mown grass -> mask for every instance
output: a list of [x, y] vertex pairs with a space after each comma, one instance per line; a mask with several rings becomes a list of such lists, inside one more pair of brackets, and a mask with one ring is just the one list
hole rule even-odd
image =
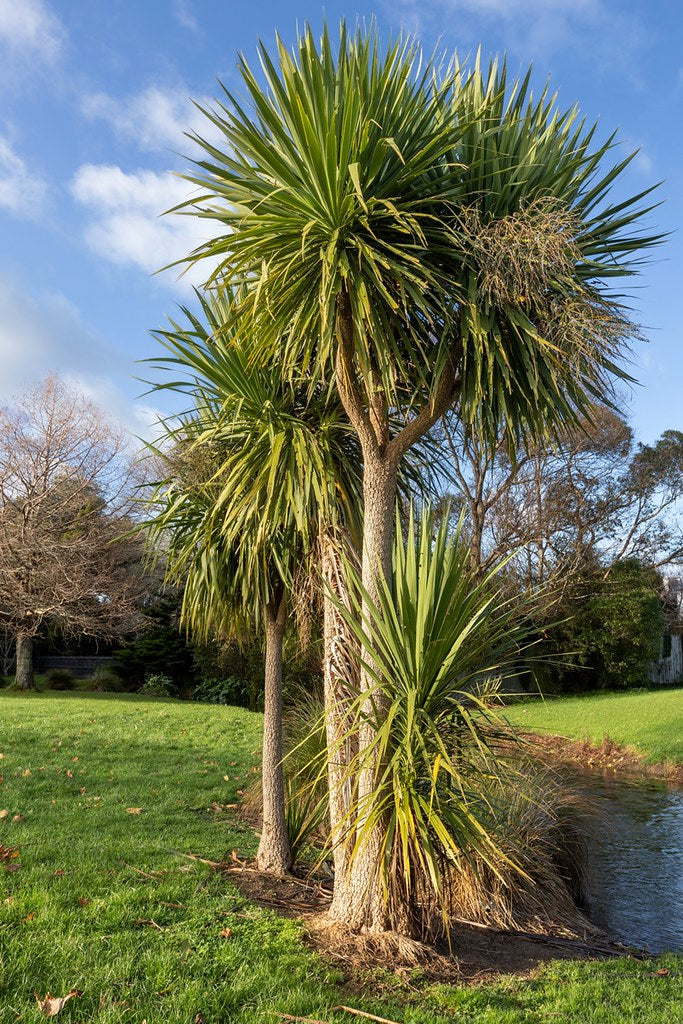
[[633, 746], [649, 764], [666, 761], [683, 763], [683, 688], [661, 690], [647, 690], [623, 693], [594, 693], [577, 697], [533, 698], [529, 701], [506, 709], [506, 716], [514, 725], [532, 731], [576, 739], [585, 739], [599, 745], [606, 736], [620, 745]]
[[[261, 718], [239, 709], [107, 695], [55, 694], [23, 695], [0, 693], [0, 808], [10, 813], [0, 821], [0, 843], [19, 849], [19, 871], [0, 870], [0, 1022], [34, 1024], [43, 1020], [33, 993], [63, 995], [74, 987], [84, 992], [60, 1012], [59, 1024], [194, 1024], [249, 1024], [277, 1020], [280, 1012], [338, 1022], [354, 1019], [332, 1008], [342, 1001], [406, 1024], [436, 1024], [447, 1019], [482, 1024], [529, 1024], [533, 1021], [672, 1024], [681, 1006], [683, 958], [669, 957], [653, 963], [553, 964], [534, 981], [509, 979], [474, 990], [445, 986], [387, 990], [380, 996], [374, 983], [362, 997], [341, 991], [339, 970], [305, 948], [299, 925], [248, 904], [227, 878], [182, 855], [190, 852], [218, 860], [229, 856], [232, 848], [247, 856], [255, 850], [255, 839], [226, 805], [235, 803], [256, 764]], [[655, 966], [669, 969], [669, 975], [654, 975]]]

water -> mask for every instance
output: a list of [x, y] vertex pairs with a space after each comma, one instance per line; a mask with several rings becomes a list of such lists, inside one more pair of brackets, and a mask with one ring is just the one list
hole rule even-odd
[[586, 908], [588, 917], [620, 942], [656, 953], [668, 951], [683, 952], [683, 789], [659, 783], [630, 783], [594, 774], [581, 776], [579, 784], [596, 806], [596, 814], [589, 826], [590, 842], [587, 869]]

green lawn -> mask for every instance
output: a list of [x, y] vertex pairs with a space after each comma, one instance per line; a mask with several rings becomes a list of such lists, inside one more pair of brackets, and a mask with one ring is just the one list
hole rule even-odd
[[[408, 1024], [435, 1024], [448, 1020], [480, 1024], [526, 1024], [543, 1021], [606, 1024], [672, 1024], [680, 1010], [683, 958], [667, 957], [655, 963], [554, 964], [529, 983], [514, 978], [471, 991], [451, 986], [396, 991], [394, 995], [353, 995], [340, 989], [338, 969], [305, 949], [299, 926], [248, 904], [226, 877], [180, 855], [190, 852], [221, 860], [235, 847], [242, 855], [254, 852], [255, 840], [229, 808], [253, 774], [259, 741], [260, 717], [238, 709], [104, 695], [58, 694], [22, 695], [0, 692], [0, 810], [10, 812], [0, 820], [0, 844], [19, 849], [19, 871], [0, 870], [0, 1023], [43, 1021], [33, 993], [63, 995], [75, 987], [84, 993], [68, 1002], [57, 1019], [60, 1024], [224, 1024], [278, 1021], [277, 1012], [348, 1023], [355, 1018], [331, 1009], [341, 1001]], [[669, 967], [669, 976], [654, 976], [655, 967]]]
[[591, 694], [579, 697], [539, 698], [506, 709], [506, 717], [515, 725], [529, 730], [576, 739], [586, 739], [599, 745], [606, 736], [619, 744], [635, 747], [647, 762], [653, 763], [667, 761], [683, 763], [683, 688], [641, 691], [630, 693], [609, 693]]

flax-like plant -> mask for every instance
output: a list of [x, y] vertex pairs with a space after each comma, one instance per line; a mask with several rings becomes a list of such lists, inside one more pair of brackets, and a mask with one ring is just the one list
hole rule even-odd
[[447, 517], [437, 529], [433, 515], [428, 510], [417, 525], [411, 511], [405, 541], [399, 529], [394, 551], [394, 582], [383, 583], [376, 603], [364, 590], [357, 574], [354, 582], [358, 599], [352, 613], [341, 610], [363, 650], [375, 688], [357, 700], [355, 729], [369, 717], [374, 740], [359, 752], [349, 771], [353, 774], [372, 764], [376, 783], [370, 799], [359, 798], [346, 825], [356, 835], [353, 857], [358, 856], [373, 829], [382, 828], [379, 881], [391, 926], [425, 938], [446, 927], [453, 909], [449, 894], [453, 875], [466, 865], [485, 864], [491, 872], [510, 875], [509, 845], [498, 841], [493, 780], [512, 770], [501, 752], [514, 741], [514, 735], [500, 715], [499, 681], [516, 673], [522, 651], [529, 655], [530, 633], [521, 616], [520, 603], [501, 599], [496, 582], [497, 571], [479, 580], [468, 567], [467, 546], [449, 532]]

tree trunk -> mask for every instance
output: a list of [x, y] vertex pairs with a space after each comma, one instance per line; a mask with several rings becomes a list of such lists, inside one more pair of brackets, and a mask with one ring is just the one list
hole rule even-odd
[[291, 861], [286, 820], [283, 762], [283, 718], [282, 685], [283, 642], [286, 619], [286, 600], [283, 594], [279, 600], [269, 603], [265, 610], [265, 630], [266, 638], [262, 776], [263, 810], [262, 830], [256, 861], [259, 869], [279, 876], [286, 875], [291, 865]]
[[482, 555], [485, 512], [483, 502], [481, 498], [476, 498], [470, 509], [471, 525], [471, 532], [469, 548], [469, 565], [476, 578], [479, 579], [482, 573], [482, 563], [483, 559]]
[[[455, 371], [463, 352], [451, 355], [443, 367], [431, 399], [391, 438], [389, 401], [378, 375], [372, 371], [359, 382], [355, 346], [355, 327], [351, 300], [347, 291], [341, 291], [338, 302], [338, 345], [335, 367], [335, 377], [341, 401], [360, 442], [363, 454], [363, 499], [364, 503], [362, 581], [370, 599], [376, 602], [380, 578], [391, 580], [398, 467], [402, 457], [433, 425], [457, 397], [459, 383]], [[378, 764], [367, 756], [363, 769], [358, 773], [356, 841], [363, 831], [362, 841], [353, 858], [350, 872], [335, 882], [335, 895], [330, 916], [356, 930], [385, 931], [391, 923], [400, 928], [407, 919], [406, 907], [390, 915], [379, 886], [379, 870], [385, 829], [381, 821], [364, 830], [375, 797]], [[385, 717], [385, 709], [376, 694], [369, 696], [375, 685], [368, 671], [361, 669], [360, 692], [367, 695], [358, 732], [359, 752], [371, 748], [376, 740], [376, 723]]]
[[354, 836], [350, 813], [356, 788], [348, 771], [356, 750], [355, 738], [350, 730], [350, 704], [353, 693], [357, 691], [359, 667], [358, 646], [330, 595], [349, 608], [349, 596], [342, 562], [339, 538], [328, 536], [322, 538], [322, 572], [326, 587], [323, 596], [323, 663], [330, 831], [333, 843], [335, 884], [331, 915], [338, 917], [336, 901], [343, 893], [344, 881], [348, 877]]
[[16, 669], [15, 682], [17, 687], [21, 690], [29, 690], [34, 688], [33, 653], [33, 635], [19, 631], [16, 638]]
[[[397, 462], [395, 458], [364, 453], [364, 511], [362, 577], [364, 587], [373, 601], [377, 601], [379, 578], [391, 579], [397, 484]], [[381, 821], [366, 832], [353, 860], [350, 872], [335, 882], [335, 894], [331, 915], [355, 930], [370, 932], [385, 931], [389, 926], [388, 910], [380, 891], [378, 874], [384, 830]], [[356, 824], [356, 836], [364, 828], [371, 806], [376, 787], [377, 762], [369, 759], [359, 774], [357, 795], [360, 811]], [[376, 730], [373, 721], [383, 717], [383, 709], [375, 693], [372, 700], [368, 699], [363, 708], [363, 719], [358, 734], [359, 750], [367, 749], [374, 742]], [[360, 682], [361, 693], [368, 693], [375, 685], [367, 670], [361, 669]]]

